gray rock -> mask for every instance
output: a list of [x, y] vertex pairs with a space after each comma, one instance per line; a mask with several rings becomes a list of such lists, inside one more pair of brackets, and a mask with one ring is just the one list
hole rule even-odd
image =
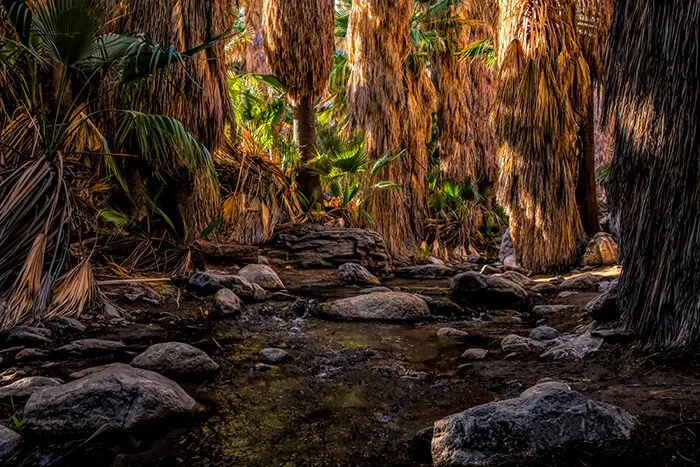
[[73, 318], [65, 317], [59, 317], [49, 322], [48, 325], [52, 327], [56, 331], [66, 333], [79, 333], [83, 332], [87, 329], [85, 325], [79, 321]]
[[612, 282], [606, 281], [602, 281], [598, 283], [597, 290], [600, 293], [604, 293], [608, 291], [610, 287], [611, 283]]
[[429, 307], [423, 299], [415, 295], [401, 292], [387, 292], [383, 293], [372, 293], [338, 300], [324, 305], [321, 312], [331, 318], [355, 320], [409, 321], [414, 321], [430, 317]]
[[539, 283], [532, 286], [531, 291], [542, 294], [552, 294], [558, 291], [558, 287], [550, 283]]
[[581, 292], [575, 291], [562, 291], [564, 292], [560, 292], [557, 296], [557, 298], [561, 299], [565, 299], [570, 297], [578, 295]]
[[439, 420], [435, 423], [432, 444], [433, 463], [438, 466], [468, 465], [484, 465], [507, 457], [510, 463], [516, 463], [514, 458], [537, 458], [554, 450], [577, 447], [583, 444], [593, 447], [605, 447], [612, 442], [629, 440], [633, 430], [638, 424], [636, 418], [620, 408], [592, 400], [574, 391], [565, 389], [561, 386], [547, 383], [547, 387], [529, 389], [518, 398], [481, 405]]
[[28, 362], [33, 361], [43, 360], [49, 356], [49, 352], [45, 350], [33, 348], [26, 348], [21, 350], [15, 354], [14, 358], [18, 361]]
[[526, 291], [519, 285], [502, 277], [488, 276], [472, 272], [466, 272], [453, 278], [451, 285], [451, 295], [453, 300], [462, 306], [492, 309], [514, 309], [526, 312], [530, 308], [529, 299]]
[[575, 309], [575, 307], [571, 305], [540, 305], [533, 307], [532, 312], [535, 316], [541, 317], [563, 312], [571, 311]]
[[278, 364], [287, 362], [292, 360], [293, 358], [289, 353], [282, 349], [276, 348], [265, 348], [260, 351], [260, 355], [263, 362], [269, 364]]
[[460, 317], [471, 316], [473, 312], [464, 308], [449, 300], [436, 298], [426, 295], [421, 295], [420, 296], [428, 305], [431, 315], [437, 316]]
[[469, 335], [467, 332], [453, 328], [445, 327], [438, 330], [437, 336], [440, 338], [457, 339], [465, 337]]
[[612, 235], [604, 232], [599, 232], [590, 240], [581, 261], [582, 266], [595, 266], [612, 265], [618, 262], [618, 247]]
[[511, 270], [506, 271], [506, 272], [492, 276], [493, 277], [501, 277], [517, 284], [524, 288], [529, 287], [535, 285], [535, 281], [521, 273]]
[[525, 274], [524, 268], [520, 264], [515, 255], [509, 255], [502, 261], [503, 267], [506, 271], [513, 271]]
[[191, 276], [188, 283], [190, 288], [196, 292], [205, 293], [215, 293], [221, 289], [227, 288], [231, 290], [243, 300], [261, 300], [265, 298], [265, 292], [258, 284], [252, 284], [246, 279], [238, 275], [228, 275], [203, 272], [199, 272]]
[[549, 281], [549, 283], [555, 286], [560, 286], [566, 279], [562, 276], [557, 276]]
[[464, 351], [462, 355], [458, 357], [458, 361], [463, 362], [475, 361], [484, 360], [488, 354], [488, 350], [479, 348], [471, 348]]
[[353, 263], [347, 263], [338, 267], [338, 274], [341, 281], [347, 284], [368, 285], [379, 285], [381, 284], [380, 280], [361, 265]]
[[131, 361], [131, 366], [157, 372], [172, 377], [183, 377], [208, 374], [218, 371], [219, 365], [212, 360], [205, 352], [187, 344], [178, 342], [167, 342], [153, 345], [137, 356]]
[[381, 293], [392, 292], [393, 290], [387, 287], [370, 287], [372, 288], [363, 289], [359, 291], [360, 294]]
[[17, 346], [28, 346], [39, 347], [47, 345], [51, 343], [52, 332], [48, 329], [28, 326], [18, 326], [0, 333], [0, 344], [6, 347]]
[[255, 369], [256, 371], [265, 372], [269, 371], [273, 369], [273, 367], [267, 364], [263, 363], [256, 363], [255, 365]]
[[505, 259], [510, 256], [515, 255], [515, 252], [510, 230], [508, 227], [505, 232], [504, 236], [503, 236], [499, 252], [499, 261], [504, 262]]
[[24, 415], [32, 431], [41, 435], [68, 435], [77, 436], [94, 433], [101, 428], [111, 431], [127, 431], [146, 426], [153, 423], [196, 414], [199, 410], [199, 404], [176, 383], [157, 373], [120, 364], [115, 364], [83, 378], [59, 386], [47, 388], [34, 393], [25, 406]]
[[544, 326], [539, 326], [533, 329], [530, 334], [530, 338], [539, 341], [548, 341], [556, 339], [560, 336], [559, 332], [555, 329], [549, 326], [543, 325]]
[[103, 304], [102, 313], [106, 318], [113, 319], [120, 318], [123, 316], [122, 315], [119, 311], [113, 304], [106, 302]]
[[632, 331], [622, 328], [618, 328], [614, 329], [602, 329], [596, 330], [591, 332], [591, 336], [595, 338], [602, 338], [605, 343], [612, 344], [628, 344], [634, 342], [634, 335]]
[[571, 391], [571, 387], [567, 384], [561, 381], [546, 378], [539, 381], [536, 385], [529, 388], [522, 392], [519, 396], [523, 398], [539, 396], [553, 391]]
[[388, 272], [391, 268], [391, 257], [383, 238], [377, 233], [371, 230], [352, 228], [341, 228], [325, 226], [299, 226], [279, 232], [268, 245], [266, 255], [271, 259], [280, 259], [304, 269], [323, 268], [335, 268], [345, 263], [357, 263], [373, 271]]
[[31, 396], [35, 392], [41, 389], [61, 385], [60, 381], [52, 378], [37, 376], [23, 378], [0, 388], [0, 400], [11, 398], [17, 399]]
[[531, 339], [513, 334], [510, 334], [503, 338], [501, 344], [501, 348], [505, 354], [529, 355], [534, 354], [539, 354], [544, 351], [545, 346], [542, 342]]
[[582, 275], [571, 278], [561, 283], [560, 286], [561, 289], [569, 290], [582, 291], [595, 291], [597, 286], [597, 277], [592, 274], [588, 273]]
[[143, 302], [155, 305], [160, 305], [163, 299], [161, 295], [152, 288], [146, 285], [138, 284], [130, 284], [124, 295], [124, 297], [133, 302]]
[[430, 264], [425, 264], [423, 265], [405, 267], [396, 269], [395, 274], [398, 277], [417, 279], [435, 279], [439, 278], [452, 277], [457, 274], [457, 271], [444, 265]]
[[502, 270], [494, 266], [487, 264], [480, 269], [480, 274], [489, 275], [501, 274]]
[[426, 261], [427, 261], [427, 264], [437, 265], [441, 266], [445, 266], [445, 262], [441, 259], [431, 256], [429, 256]]
[[585, 310], [594, 320], [602, 322], [607, 322], [616, 320], [620, 318], [620, 311], [618, 305], [618, 284], [616, 280], [609, 286], [608, 291], [594, 298], [585, 306]]
[[593, 337], [590, 332], [585, 332], [580, 335], [570, 335], [564, 336], [552, 341], [548, 341], [549, 347], [547, 351], [541, 354], [541, 358], [550, 358], [555, 360], [564, 359], [582, 359], [587, 355], [598, 350], [603, 345], [603, 338]]
[[242, 301], [234, 292], [226, 288], [218, 290], [214, 296], [214, 311], [218, 314], [226, 316], [240, 314], [243, 308]]
[[0, 465], [11, 465], [9, 461], [17, 461], [16, 466], [20, 464], [19, 459], [14, 458], [19, 452], [23, 443], [22, 437], [17, 433], [4, 426], [0, 425]]
[[109, 363], [111, 364], [102, 365], [91, 367], [71, 373], [68, 377], [72, 380], [80, 379], [85, 377], [105, 370], [109, 368], [115, 367], [119, 367], [123, 365], [122, 363]]
[[275, 271], [269, 266], [262, 264], [249, 264], [239, 271], [238, 275], [249, 281], [250, 283], [258, 285], [265, 289], [272, 290], [278, 290], [286, 288], [283, 283]]
[[96, 354], [105, 354], [117, 352], [125, 349], [126, 345], [122, 342], [118, 341], [95, 339], [79, 339], [56, 349], [56, 353], [65, 353], [85, 355]]

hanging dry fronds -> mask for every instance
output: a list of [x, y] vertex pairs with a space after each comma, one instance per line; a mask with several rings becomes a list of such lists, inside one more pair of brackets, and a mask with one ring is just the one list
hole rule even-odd
[[700, 1], [618, 0], [611, 29], [605, 69], [607, 113], [617, 119], [617, 143], [608, 194], [620, 216], [621, 259], [625, 269], [620, 280], [619, 303], [628, 324], [646, 348], [658, 350], [685, 349], [700, 343], [700, 261], [697, 253], [700, 248], [700, 73]]
[[512, 237], [516, 253], [523, 267], [536, 272], [543, 272], [572, 265], [586, 239], [578, 212], [575, 194], [578, 173], [577, 140], [580, 120], [586, 109], [590, 80], [588, 67], [578, 47], [575, 28], [573, 0], [501, 0], [500, 79], [495, 111], [495, 125], [499, 143], [499, 162], [501, 167], [499, 197], [510, 216]]
[[[411, 155], [405, 151], [410, 118], [408, 96], [406, 90], [406, 63], [411, 47], [408, 34], [413, 8], [412, 0], [354, 0], [350, 16], [348, 32], [348, 63], [351, 69], [347, 95], [349, 126], [365, 133], [365, 148], [372, 161], [403, 151], [399, 157], [385, 166], [376, 177], [370, 177], [365, 190], [369, 196], [364, 207], [372, 217], [375, 227], [384, 237], [392, 253], [397, 256], [406, 256], [414, 252], [417, 242], [411, 210], [411, 181], [413, 174]], [[382, 180], [388, 180], [400, 186], [402, 191], [387, 189], [372, 189], [372, 185]]]
[[5, 329], [30, 321], [35, 318], [36, 310], [41, 307], [42, 293], [42, 280], [44, 276], [44, 265], [47, 248], [47, 237], [43, 233], [36, 236], [12, 289], [6, 312], [2, 318], [2, 324], [0, 328]]
[[446, 13], [456, 24], [446, 23], [448, 48], [438, 56], [436, 63], [437, 73], [437, 86], [440, 97], [440, 106], [438, 114], [438, 124], [440, 128], [440, 166], [443, 177], [459, 183], [467, 177], [471, 177], [473, 184], [483, 192], [494, 184], [497, 175], [496, 152], [497, 148], [495, 135], [490, 116], [495, 95], [494, 70], [483, 57], [461, 57], [458, 53], [477, 41], [490, 40], [495, 43], [495, 24], [497, 16], [497, 7], [473, 0], [464, 0], [452, 6]]
[[54, 284], [52, 294], [51, 304], [45, 316], [48, 319], [60, 317], [69, 317], [78, 318], [94, 301], [99, 296], [99, 292], [93, 272], [92, 263], [91, 265], [89, 258], [83, 260], [79, 264], [57, 280]]

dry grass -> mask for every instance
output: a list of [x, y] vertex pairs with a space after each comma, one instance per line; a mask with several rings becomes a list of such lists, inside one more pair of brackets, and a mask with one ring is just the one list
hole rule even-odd
[[617, 142], [608, 193], [611, 203], [620, 215], [621, 233], [621, 258], [624, 268], [620, 283], [620, 305], [630, 327], [647, 348], [658, 350], [687, 349], [700, 343], [700, 263], [697, 252], [700, 247], [700, 40], [700, 2], [661, 2], [646, 0], [618, 0], [611, 29], [605, 69], [607, 112], [617, 120]]
[[590, 84], [589, 70], [577, 43], [574, 16], [574, 2], [570, 0], [503, 0], [501, 4], [500, 59], [500, 80], [495, 109], [495, 123], [499, 144], [499, 162], [501, 170], [499, 182], [499, 199], [510, 215], [512, 235], [516, 252], [523, 267], [537, 273], [572, 265], [586, 240], [576, 202], [575, 192], [578, 174], [577, 140], [581, 116], [585, 114]]

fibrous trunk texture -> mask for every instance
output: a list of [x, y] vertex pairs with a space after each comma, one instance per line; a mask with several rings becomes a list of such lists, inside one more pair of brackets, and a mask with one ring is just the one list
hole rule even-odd
[[601, 230], [600, 225], [596, 179], [595, 175], [596, 171], [595, 150], [595, 125], [593, 99], [593, 89], [591, 89], [589, 100], [588, 111], [584, 118], [583, 122], [580, 129], [580, 141], [579, 174], [576, 190], [577, 201], [581, 217], [582, 225], [585, 232], [589, 237], [592, 237]]
[[[406, 88], [406, 63], [411, 47], [408, 34], [413, 8], [412, 0], [355, 0], [352, 5], [348, 33], [349, 65], [351, 69], [348, 86], [347, 101], [350, 126], [365, 133], [365, 148], [371, 160], [376, 160], [392, 153], [403, 151], [399, 157], [388, 164], [375, 177], [369, 177], [365, 189], [367, 196], [365, 207], [372, 217], [375, 228], [383, 235], [393, 255], [406, 256], [416, 250], [416, 237], [411, 188], [414, 174], [412, 155], [408, 153], [407, 136], [411, 125], [408, 120], [425, 117], [409, 114], [409, 98]], [[401, 186], [401, 191], [371, 187], [381, 180], [389, 180]]]
[[543, 272], [572, 266], [586, 240], [576, 201], [576, 188], [579, 164], [577, 149], [580, 117], [585, 113], [590, 85], [589, 69], [578, 47], [574, 21], [574, 6], [572, 0], [501, 0], [501, 30], [499, 34], [500, 80], [496, 101], [495, 122], [499, 146], [498, 158], [501, 170], [499, 182], [499, 199], [509, 214], [511, 233], [516, 253], [522, 266], [534, 272]]
[[621, 226], [621, 257], [624, 269], [620, 282], [619, 304], [631, 329], [646, 347], [660, 350], [683, 349], [697, 344], [700, 340], [700, 205], [700, 38], [700, 1], [618, 0], [610, 36], [606, 67], [607, 111], [616, 117], [616, 147], [609, 189], [609, 198], [619, 213]]
[[[316, 142], [317, 137], [316, 132], [314, 107], [312, 99], [306, 97], [297, 101], [293, 108], [293, 130], [295, 142], [299, 148], [302, 160], [307, 161], [315, 158], [317, 145]], [[302, 166], [297, 177], [297, 182], [303, 193], [308, 194], [312, 194], [319, 188], [319, 176]]]
[[263, 4], [261, 0], [247, 0], [244, 5], [245, 19], [245, 23], [249, 33], [249, 39], [246, 44], [245, 55], [245, 71], [249, 73], [262, 74], [269, 74], [270, 70], [265, 53], [264, 46], [262, 24], [262, 10]]
[[448, 30], [447, 36], [450, 46], [436, 61], [439, 100], [438, 123], [440, 130], [440, 166], [443, 177], [458, 183], [470, 176], [474, 185], [482, 192], [493, 185], [496, 178], [496, 139], [490, 116], [495, 95], [494, 70], [480, 57], [463, 59], [454, 52], [464, 49], [474, 41], [495, 37], [494, 25], [497, 15], [497, 8], [472, 0], [465, 0], [448, 9], [448, 15], [456, 19], [458, 24]]

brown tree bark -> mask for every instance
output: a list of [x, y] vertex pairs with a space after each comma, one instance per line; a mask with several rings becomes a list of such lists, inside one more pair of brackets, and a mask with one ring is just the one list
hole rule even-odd
[[595, 127], [593, 93], [592, 90], [589, 97], [588, 110], [579, 132], [580, 144], [580, 153], [579, 171], [576, 192], [576, 197], [584, 230], [589, 237], [593, 237], [596, 233], [600, 232], [600, 224], [596, 181], [595, 176], [596, 165], [595, 160]]
[[316, 141], [317, 137], [313, 99], [307, 97], [299, 100], [293, 105], [294, 135], [294, 139], [300, 151], [300, 158], [302, 165], [297, 177], [297, 182], [302, 193], [309, 199], [320, 194], [320, 182], [318, 176], [309, 170], [307, 166], [308, 162], [315, 158], [317, 148]]

